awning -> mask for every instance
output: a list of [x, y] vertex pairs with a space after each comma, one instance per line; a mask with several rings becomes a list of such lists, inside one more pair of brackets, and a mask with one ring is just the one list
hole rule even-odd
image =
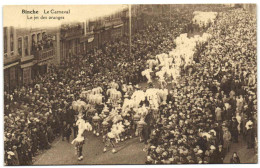
[[118, 24], [120, 25], [116, 25], [112, 28], [116, 28], [121, 27], [124, 25], [122, 24]]
[[88, 42], [91, 41], [89, 42], [93, 41], [94, 37], [94, 35], [92, 34], [90, 35], [88, 35], [80, 38], [80, 43], [84, 42]]
[[16, 62], [9, 65], [5, 66], [4, 65], [4, 69], [6, 69], [19, 64], [19, 62]]
[[88, 41], [88, 37], [84, 36], [86, 37], [81, 37], [80, 39], [80, 43]]
[[34, 57], [34, 55], [29, 55], [31, 56], [26, 56], [21, 58], [21, 62], [27, 61], [33, 59]]
[[110, 25], [109, 27], [105, 27], [105, 30], [109, 30], [111, 27]]
[[28, 63], [21, 65], [21, 68], [24, 68], [29, 67], [34, 65], [34, 62], [29, 62], [31, 63]]

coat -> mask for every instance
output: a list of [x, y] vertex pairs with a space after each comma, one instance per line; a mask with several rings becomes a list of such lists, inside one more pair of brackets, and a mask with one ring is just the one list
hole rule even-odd
[[231, 138], [231, 135], [229, 131], [225, 131], [227, 132], [224, 132], [223, 137], [224, 143], [223, 144], [224, 149], [225, 148], [229, 147]]
[[216, 152], [217, 158], [217, 163], [219, 164], [223, 164], [223, 161], [225, 157], [225, 152], [222, 148], [221, 152], [218, 148]]
[[254, 138], [254, 134], [253, 129], [248, 129], [246, 135], [246, 140], [247, 142], [252, 144], [252, 142], [253, 144], [255, 139]]
[[215, 112], [216, 114], [216, 120], [218, 121], [222, 121], [222, 110], [220, 108], [216, 108]]
[[233, 164], [239, 164], [240, 162], [240, 160], [238, 156], [235, 158], [232, 157], [230, 160], [230, 163]]

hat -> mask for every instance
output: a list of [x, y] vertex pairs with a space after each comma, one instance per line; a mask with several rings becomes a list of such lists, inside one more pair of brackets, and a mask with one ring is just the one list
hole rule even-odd
[[202, 150], [198, 150], [197, 154], [202, 154], [204, 152]]
[[115, 136], [112, 132], [110, 132], [107, 134], [108, 138], [112, 139], [116, 137]]
[[154, 146], [149, 147], [152, 149], [153, 149], [157, 148]]
[[215, 146], [211, 145], [210, 148], [211, 150], [215, 150], [216, 149]]

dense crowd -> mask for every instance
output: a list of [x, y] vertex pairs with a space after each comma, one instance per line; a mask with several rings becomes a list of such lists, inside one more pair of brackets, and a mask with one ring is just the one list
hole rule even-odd
[[[11, 93], [4, 92], [4, 99], [5, 105], [4, 109], [5, 133], [5, 163], [8, 165], [27, 165], [32, 163], [32, 157], [44, 149], [48, 149], [54, 138], [61, 135], [66, 138], [70, 131], [69, 127], [76, 130], [75, 112], [71, 107], [73, 101], [78, 99], [83, 88], [93, 88], [99, 86], [105, 87], [111, 80], [115, 79], [119, 82], [129, 82], [136, 83], [140, 82], [141, 78], [140, 72], [146, 60], [141, 58], [154, 50], [155, 46], [159, 45], [168, 34], [168, 32], [160, 33], [156, 30], [162, 29], [162, 25], [157, 25], [157, 23], [153, 23], [145, 30], [136, 34], [133, 38], [138, 41], [138, 44], [134, 44], [132, 50], [134, 57], [129, 58], [129, 46], [121, 41], [117, 41], [105, 44], [101, 49], [95, 49], [91, 51], [85, 56], [81, 56], [74, 57], [62, 63], [60, 67], [51, 67], [48, 73], [35, 79], [31, 85], [25, 86], [20, 89], [16, 89]], [[151, 33], [157, 34], [161, 39], [151, 35]], [[148, 49], [146, 42], [151, 42]], [[138, 46], [143, 47], [142, 50], [137, 48]]]
[[173, 93], [177, 93], [176, 96], [170, 96], [172, 104], [167, 107], [163, 107], [159, 112], [168, 111], [172, 112], [162, 114], [160, 119], [162, 124], [156, 124], [150, 140], [150, 145], [148, 154], [147, 163], [223, 163], [224, 158], [229, 149], [232, 142], [237, 143], [239, 134], [243, 135], [246, 140], [249, 149], [254, 147], [256, 140], [256, 127], [257, 120], [256, 116], [257, 112], [256, 105], [257, 98], [256, 91], [256, 18], [241, 9], [237, 9], [231, 11], [220, 13], [217, 22], [210, 27], [207, 32], [213, 36], [203, 50], [198, 46], [200, 53], [196, 53], [200, 56], [193, 66], [193, 73], [189, 76], [182, 76], [178, 85], [173, 88]]
[[[141, 106], [146, 106], [149, 112], [143, 116], [137, 116], [132, 108], [127, 116], [121, 115], [121, 120], [104, 122], [109, 115], [104, 116], [104, 112], [113, 112], [116, 108], [117, 116], [121, 114], [121, 109], [117, 104], [123, 105], [125, 93], [123, 86], [131, 88], [128, 96], [141, 89], [136, 85], [145, 81], [141, 73], [146, 67], [147, 60], [161, 53], [167, 53], [175, 47], [174, 39], [187, 30], [192, 22], [189, 18], [193, 12], [186, 9], [175, 12], [179, 17], [169, 26], [168, 21], [162, 22], [155, 21], [132, 36], [133, 40], [131, 54], [129, 54], [129, 45], [119, 40], [107, 43], [99, 49], [92, 50], [87, 55], [74, 57], [62, 63], [60, 67], [53, 66], [47, 74], [36, 79], [31, 85], [16, 90], [12, 93], [5, 92], [4, 126], [5, 160], [6, 165], [27, 165], [32, 164], [32, 158], [41, 150], [50, 148], [53, 140], [58, 136], [67, 137], [68, 142], [72, 131], [77, 138], [77, 129], [78, 111], [72, 108], [72, 103], [77, 100], [85, 100], [80, 96], [82, 92], [101, 86], [104, 97], [101, 104], [94, 104], [89, 108], [85, 109], [83, 119], [91, 123], [94, 129], [104, 135], [105, 139], [114, 139], [118, 140], [133, 136], [138, 131], [142, 141], [144, 140], [147, 150], [147, 164], [166, 163], [222, 163], [231, 142], [237, 143], [239, 133], [243, 135], [248, 143], [248, 148], [255, 147], [256, 127], [256, 19], [245, 11], [238, 9], [230, 11], [219, 13], [217, 22], [211, 25], [207, 32], [213, 36], [206, 45], [198, 46], [194, 59], [195, 63], [192, 66], [192, 73], [188, 73], [184, 70], [176, 83], [168, 89], [167, 104], [162, 103], [157, 111], [147, 107], [148, 101], [142, 101]], [[116, 102], [117, 106], [110, 102], [106, 91], [112, 88], [111, 83], [118, 85], [117, 89], [122, 93], [121, 102]], [[123, 122], [125, 132], [118, 138], [104, 133], [110, 133], [114, 124], [122, 125]], [[150, 84], [149, 88], [156, 87]], [[100, 122], [96, 127], [96, 121]]]

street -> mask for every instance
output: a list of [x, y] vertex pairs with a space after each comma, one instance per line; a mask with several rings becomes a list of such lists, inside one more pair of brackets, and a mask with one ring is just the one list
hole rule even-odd
[[[82, 161], [77, 161], [76, 151], [73, 145], [67, 142], [66, 140], [62, 141], [61, 138], [57, 138], [52, 144], [52, 148], [48, 150], [39, 155], [35, 157], [34, 165], [75, 165], [98, 164], [145, 164], [146, 158], [146, 152], [143, 152], [144, 144], [139, 142], [138, 138], [129, 139], [123, 142], [119, 142], [116, 147], [117, 153], [113, 154], [111, 151], [111, 147], [108, 148], [107, 152], [103, 153], [104, 144], [101, 137], [97, 137], [92, 134], [92, 132], [87, 132], [85, 144], [83, 148], [83, 155], [84, 157]], [[230, 163], [230, 159], [232, 156], [233, 152], [237, 152], [237, 153], [240, 158], [241, 163], [257, 163], [257, 155], [254, 154], [253, 149], [247, 149], [247, 144], [240, 135], [239, 137], [239, 143], [232, 143], [230, 150], [227, 154], [224, 160], [224, 163]], [[148, 86], [145, 82], [138, 85], [143, 89]], [[155, 79], [153, 82], [154, 87], [158, 87], [159, 83]], [[166, 87], [170, 90], [170, 84]], [[71, 136], [70, 143], [74, 138]]]
[[[118, 143], [116, 148], [118, 153], [113, 154], [110, 147], [104, 154], [103, 150], [104, 144], [101, 137], [95, 137], [91, 132], [87, 132], [87, 138], [83, 150], [83, 155], [84, 157], [82, 161], [78, 161], [75, 152], [74, 145], [70, 144], [65, 140], [63, 141], [59, 138], [53, 142], [51, 149], [48, 150], [37, 156], [35, 159], [34, 165], [85, 165], [89, 164], [93, 165], [98, 164], [145, 164], [146, 158], [146, 152], [143, 152], [144, 144], [139, 142], [139, 138], [135, 138]], [[237, 152], [237, 153], [240, 158], [241, 163], [257, 163], [257, 155], [254, 155], [253, 149], [247, 149], [246, 141], [244, 141], [240, 135], [239, 139], [239, 143], [232, 143], [230, 151], [227, 154], [224, 160], [224, 163], [230, 163], [230, 159], [232, 156], [233, 152]]]
[[[83, 148], [83, 155], [84, 157], [82, 161], [77, 161], [76, 151], [73, 144], [68, 143], [66, 140], [62, 141], [60, 137], [53, 143], [51, 149], [48, 150], [37, 156], [35, 159], [34, 165], [76, 165], [97, 164], [144, 164], [146, 160], [146, 153], [142, 151], [144, 144], [139, 142], [139, 138], [134, 138], [123, 142], [119, 142], [116, 147], [117, 153], [114, 154], [110, 151], [113, 149], [108, 148], [107, 152], [103, 153], [104, 144], [101, 137], [95, 137], [91, 132], [87, 132], [87, 139], [85, 140], [85, 144]], [[73, 139], [71, 137], [70, 143]]]
[[231, 148], [229, 152], [227, 154], [224, 160], [224, 163], [230, 163], [230, 158], [231, 158], [233, 153], [236, 151], [240, 159], [241, 164], [242, 163], [257, 163], [258, 156], [255, 154], [254, 153], [254, 149], [247, 149], [247, 145], [245, 141], [243, 140], [242, 136], [239, 136], [239, 143], [233, 143], [231, 144]]

